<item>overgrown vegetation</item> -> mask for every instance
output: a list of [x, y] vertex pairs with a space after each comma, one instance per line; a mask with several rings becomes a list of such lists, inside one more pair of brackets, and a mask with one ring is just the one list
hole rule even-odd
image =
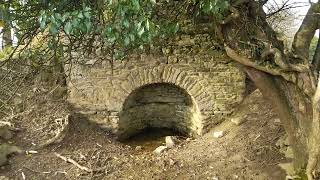
[[[6, 72], [12, 64], [19, 63], [27, 65], [33, 71], [48, 67], [62, 76], [56, 79], [56, 83], [63, 83], [64, 65], [70, 63], [73, 58], [73, 51], [77, 51], [83, 55], [99, 53], [103, 55], [101, 60], [112, 62], [118, 59], [123, 59], [131, 50], [144, 49], [153, 43], [159, 41], [167, 36], [176, 34], [184, 21], [191, 21], [196, 27], [200, 22], [210, 24], [213, 28], [207, 31], [218, 41], [225, 52], [230, 58], [242, 65], [243, 69], [255, 83], [260, 90], [270, 101], [279, 115], [287, 133], [294, 152], [296, 169], [306, 168], [306, 173], [309, 179], [318, 178], [320, 151], [320, 110], [318, 106], [320, 102], [320, 79], [318, 75], [320, 68], [320, 48], [319, 41], [312, 41], [315, 33], [320, 27], [320, 2], [312, 3], [310, 8], [300, 28], [293, 38], [292, 48], [285, 47], [283, 42], [278, 39], [278, 35], [267, 22], [268, 14], [264, 13], [263, 6], [269, 1], [237, 0], [205, 0], [183, 1], [125, 0], [118, 1], [108, 0], [82, 0], [42, 1], [30, 0], [26, 1], [14, 0], [2, 0], [0, 5], [4, 16], [4, 33], [9, 32], [12, 27], [18, 38], [18, 45], [6, 59], [0, 62], [1, 71]], [[313, 46], [315, 53], [311, 58], [309, 50], [311, 44], [318, 44]], [[285, 10], [287, 6], [281, 6], [275, 12]], [[1, 79], [6, 79], [10, 77], [3, 72]], [[10, 44], [7, 37], [7, 45]]]

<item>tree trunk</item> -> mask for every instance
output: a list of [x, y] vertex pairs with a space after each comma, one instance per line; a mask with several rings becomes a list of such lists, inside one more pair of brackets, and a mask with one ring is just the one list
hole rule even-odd
[[[308, 132], [301, 129], [310, 127], [311, 123], [311, 117], [306, 114], [309, 112], [310, 104], [306, 104], [299, 101], [305, 101], [305, 100], [301, 92], [297, 92], [298, 88], [295, 88], [293, 84], [288, 84], [287, 81], [280, 77], [275, 77], [269, 74], [254, 69], [247, 67], [244, 68], [248, 75], [255, 84], [259, 89], [263, 95], [273, 106], [275, 111], [279, 116], [283, 125], [288, 136], [289, 142], [291, 147], [292, 147], [295, 159], [293, 164], [296, 169], [301, 169], [305, 167], [307, 163], [308, 159], [308, 150], [306, 142], [307, 142]], [[290, 96], [291, 100], [287, 101]]]
[[[308, 60], [309, 46], [312, 38], [315, 32], [320, 26], [320, 3], [313, 4], [296, 35], [294, 39], [292, 51], [285, 51], [283, 43], [277, 39], [277, 35], [270, 27], [266, 21], [266, 17], [261, 4], [255, 1], [245, 0], [240, 3], [242, 3], [242, 7], [238, 4], [236, 9], [238, 16], [231, 20], [226, 24], [222, 23], [221, 27], [223, 36], [223, 41], [226, 53], [230, 58], [243, 65], [245, 71], [266, 99], [270, 101], [275, 111], [279, 116], [288, 136], [289, 142], [294, 154], [294, 158], [293, 163], [296, 170], [298, 171], [306, 168], [306, 174], [310, 180], [319, 177], [314, 173], [320, 169], [318, 162], [320, 158], [320, 109], [319, 105], [320, 101], [320, 84], [316, 85], [316, 76], [319, 65], [317, 52], [312, 66]], [[232, 10], [229, 17], [232, 17]], [[250, 9], [244, 11], [243, 9]]]

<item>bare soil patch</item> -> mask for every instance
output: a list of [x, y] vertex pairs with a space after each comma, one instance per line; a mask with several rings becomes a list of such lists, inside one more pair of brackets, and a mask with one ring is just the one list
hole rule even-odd
[[[154, 154], [150, 144], [141, 144], [142, 150], [136, 150], [134, 143], [130, 145], [118, 142], [115, 136], [90, 123], [80, 115], [72, 115], [70, 122], [70, 127], [63, 141], [38, 150], [36, 154], [23, 154], [12, 156], [9, 160], [8, 165], [1, 167], [0, 174], [11, 179], [22, 179], [23, 174], [28, 179], [138, 179], [237, 179], [285, 179], [285, 173], [276, 165], [287, 161], [276, 145], [277, 140], [284, 135], [283, 129], [271, 107], [262, 97], [260, 91], [254, 91], [243, 103], [238, 110], [240, 114], [247, 114], [245, 122], [238, 126], [234, 124], [228, 119], [203, 136], [196, 139], [184, 140], [177, 146], [159, 155]], [[53, 133], [56, 128], [55, 119], [63, 117], [70, 112], [70, 106], [64, 101], [46, 100], [35, 105], [30, 112], [11, 120], [14, 125], [22, 130], [16, 133], [9, 143], [19, 146], [24, 150], [33, 150], [36, 145], [53, 137]], [[83, 166], [89, 168], [92, 172], [81, 170], [72, 163], [68, 163], [57, 157], [55, 153], [71, 159]], [[221, 138], [214, 138], [213, 132], [222, 130], [227, 133]]]

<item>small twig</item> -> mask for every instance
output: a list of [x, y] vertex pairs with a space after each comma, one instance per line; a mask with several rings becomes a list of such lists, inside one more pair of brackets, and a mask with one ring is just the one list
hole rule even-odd
[[55, 174], [56, 176], [58, 173], [67, 175], [67, 172], [63, 171], [56, 171]]
[[74, 165], [80, 169], [85, 171], [88, 172], [92, 172], [92, 169], [90, 169], [86, 167], [81, 165], [74, 160], [70, 158], [68, 158], [64, 156], [60, 155], [62, 154], [54, 153], [57, 157], [61, 159]]
[[46, 96], [50, 95], [51, 94], [60, 86], [62, 85], [58, 85], [56, 86], [49, 92], [48, 92]]
[[22, 178], [24, 180], [26, 179], [26, 177], [24, 173], [25, 172], [21, 172]]
[[13, 127], [13, 126], [11, 122], [4, 121], [0, 121], [0, 124], [10, 126], [8, 127]]

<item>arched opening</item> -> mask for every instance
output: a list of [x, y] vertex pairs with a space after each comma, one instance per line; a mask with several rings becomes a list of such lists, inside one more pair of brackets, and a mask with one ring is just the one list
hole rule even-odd
[[173, 84], [167, 83], [156, 83], [152, 84], [149, 84], [138, 88], [131, 93], [124, 102], [122, 110], [120, 113], [119, 126], [118, 130], [120, 139], [126, 139], [137, 134], [142, 131], [151, 128], [162, 129], [170, 129], [186, 136], [193, 134], [195, 127], [195, 120], [199, 117], [198, 112], [190, 95], [183, 89]]

